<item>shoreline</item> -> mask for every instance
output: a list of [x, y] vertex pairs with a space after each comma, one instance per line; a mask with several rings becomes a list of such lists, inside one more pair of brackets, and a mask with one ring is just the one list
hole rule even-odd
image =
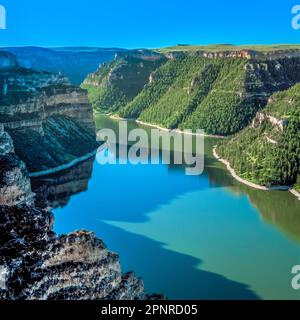
[[[243, 184], [247, 186], [258, 190], [265, 191], [288, 191], [300, 200], [300, 192], [294, 189], [290, 186], [280, 186], [268, 187], [253, 183], [247, 180], [240, 177], [231, 166], [227, 160], [223, 159], [217, 154], [216, 150], [217, 146], [214, 146], [212, 151], [214, 158], [226, 166], [226, 168], [234, 179]], [[165, 128], [153, 124], [144, 122], [136, 119], [130, 119], [122, 118], [116, 115], [104, 114], [108, 116], [114, 120], [126, 120], [133, 121], [139, 124], [159, 129], [165, 131], [169, 132], [172, 130]], [[227, 138], [224, 136], [212, 135], [208, 135], [204, 134], [205, 137], [218, 138]], [[200, 135], [196, 133], [186, 133], [178, 129], [174, 129], [175, 133], [176, 132], [185, 134]]]
[[118, 116], [114, 115], [106, 114], [108, 116], [112, 119], [115, 120], [122, 120], [133, 121], [138, 124], [154, 128], [167, 132], [171, 132], [172, 131], [178, 133], [195, 136], [202, 136], [212, 138], [222, 138], [222, 139], [226, 138], [225, 136], [217, 135], [204, 134], [194, 133], [184, 132], [183, 130], [177, 129], [170, 129], [153, 124], [141, 121], [136, 119], [130, 118], [122, 118]]
[[81, 157], [75, 159], [68, 163], [61, 165], [57, 167], [45, 170], [34, 172], [29, 173], [29, 177], [32, 178], [34, 178], [49, 175], [68, 169], [76, 165], [77, 164], [89, 159], [94, 156], [95, 156], [97, 152], [97, 148], [96, 150]]
[[238, 176], [234, 169], [233, 169], [228, 161], [222, 158], [218, 155], [216, 150], [217, 146], [213, 146], [213, 156], [220, 162], [224, 164], [231, 175], [231, 176], [239, 182], [250, 187], [260, 190], [265, 191], [274, 191], [278, 190], [279, 191], [288, 191], [290, 192], [300, 200], [300, 193], [294, 189], [293, 189], [289, 186], [285, 186], [269, 187], [269, 188], [264, 186], [253, 183]]
[[300, 192], [298, 192], [298, 191], [294, 189], [293, 189], [288, 190], [296, 197], [297, 197], [300, 202]]

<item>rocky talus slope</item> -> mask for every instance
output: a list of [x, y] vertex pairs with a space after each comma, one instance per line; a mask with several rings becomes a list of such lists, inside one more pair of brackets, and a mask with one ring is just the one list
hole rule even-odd
[[88, 90], [94, 109], [109, 113], [113, 112], [122, 117], [138, 119], [142, 121], [169, 128], [204, 129], [208, 134], [227, 135], [238, 132], [250, 123], [258, 111], [265, 107], [270, 96], [275, 92], [289, 88], [300, 81], [300, 50], [280, 50], [265, 53], [248, 50], [212, 52], [207, 51], [183, 52], [167, 52], [163, 54], [138, 51], [117, 56], [115, 61], [102, 66], [85, 80], [82, 87]]

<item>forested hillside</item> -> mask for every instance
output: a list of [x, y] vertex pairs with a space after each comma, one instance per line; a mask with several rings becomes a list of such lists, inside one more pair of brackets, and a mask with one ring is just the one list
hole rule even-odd
[[264, 185], [291, 185], [298, 184], [294, 187], [299, 188], [300, 181], [300, 85], [299, 83], [288, 90], [277, 93], [270, 98], [269, 103], [263, 111], [258, 113], [252, 124], [232, 138], [228, 138], [221, 143], [218, 148], [219, 155], [228, 160], [239, 175], [245, 179]]
[[252, 120], [257, 112], [265, 106], [269, 98], [274, 92], [286, 89], [300, 81], [300, 58], [287, 55], [284, 59], [281, 52], [279, 59], [274, 59], [269, 55], [267, 60], [247, 58], [247, 52], [222, 53], [209, 58], [210, 54], [204, 55], [203, 51], [190, 54], [182, 52], [164, 54], [153, 53], [153, 57], [149, 51], [144, 57], [141, 51], [138, 56], [132, 53], [117, 58], [114, 62], [104, 65], [95, 73], [89, 76], [82, 86], [88, 90], [90, 98], [96, 110], [107, 113], [114, 113], [125, 118], [132, 118], [169, 128], [204, 129], [207, 134], [228, 135], [236, 133], [248, 125]]

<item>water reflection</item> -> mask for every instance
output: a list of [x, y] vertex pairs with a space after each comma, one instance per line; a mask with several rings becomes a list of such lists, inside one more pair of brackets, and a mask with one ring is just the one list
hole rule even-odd
[[[235, 181], [211, 155], [212, 146], [218, 141], [214, 139], [205, 139], [205, 172], [200, 176], [185, 176], [184, 166], [176, 165], [130, 165], [101, 166], [95, 161], [91, 172], [92, 160], [64, 173], [67, 177], [47, 178], [38, 183], [34, 182], [39, 194], [43, 195], [52, 207], [66, 206], [55, 211], [55, 229], [59, 234], [82, 228], [95, 231], [99, 237], [103, 238], [110, 248], [119, 253], [125, 270], [134, 270], [144, 279], [147, 291], [154, 292], [162, 292], [171, 298], [299, 298], [299, 294], [290, 288], [290, 269], [293, 264], [299, 264], [300, 258], [298, 243], [300, 223], [299, 219], [300, 202], [289, 193], [276, 191], [265, 192], [252, 189]], [[109, 125], [110, 121], [105, 118], [105, 122], [97, 125]]]

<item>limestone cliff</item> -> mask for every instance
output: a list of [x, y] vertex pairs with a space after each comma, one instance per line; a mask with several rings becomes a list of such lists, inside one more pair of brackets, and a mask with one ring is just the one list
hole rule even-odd
[[165, 56], [149, 50], [135, 50], [125, 53], [117, 54], [114, 61], [110, 63], [101, 65], [98, 70], [87, 77], [81, 86], [89, 91], [89, 98], [95, 109], [106, 112], [116, 111], [120, 108], [124, 106], [142, 91], [149, 80], [151, 73], [162, 65], [167, 60]]
[[95, 140], [95, 130], [92, 109], [87, 97], [86, 91], [78, 87], [69, 84], [67, 79], [63, 75], [40, 71], [36, 71], [18, 66], [11, 54], [2, 53], [5, 57], [9, 55], [11, 63], [8, 69], [8, 62], [0, 71], [0, 122], [13, 139], [16, 154], [25, 162], [30, 173], [49, 170], [54, 170], [94, 151], [98, 145]]

